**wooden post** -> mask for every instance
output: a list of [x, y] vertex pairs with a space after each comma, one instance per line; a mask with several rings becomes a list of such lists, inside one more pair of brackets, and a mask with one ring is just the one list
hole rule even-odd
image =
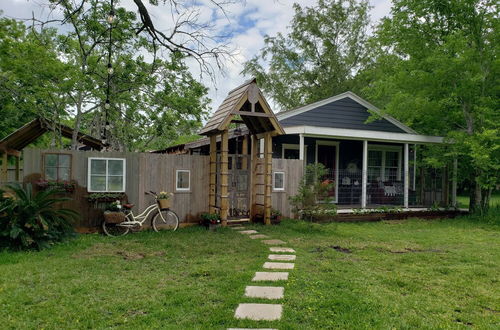
[[256, 136], [252, 134], [251, 139], [251, 166], [250, 170], [251, 180], [250, 184], [251, 188], [250, 203], [250, 221], [254, 221], [253, 220], [256, 214], [257, 206], [256, 207], [257, 199], [257, 178], [258, 150], [259, 142]]
[[409, 206], [409, 144], [405, 142], [404, 147], [404, 208], [408, 208]]
[[264, 138], [264, 162], [265, 169], [264, 173], [265, 177], [264, 204], [264, 222], [267, 226], [271, 224], [271, 199], [272, 177], [272, 138], [270, 133], [265, 133]]
[[248, 168], [248, 135], [244, 135], [242, 143], [242, 155], [245, 157], [242, 157], [242, 170], [247, 170]]
[[8, 155], [6, 151], [5, 151], [2, 156], [2, 168], [1, 172], [0, 181], [4, 183], [7, 183], [8, 179]]
[[216, 170], [217, 148], [216, 135], [210, 135], [210, 169], [209, 176], [210, 174], [209, 181], [209, 213], [216, 213]]
[[16, 156], [15, 159], [15, 178], [16, 182], [20, 182], [20, 156]]
[[303, 160], [302, 161], [305, 159], [304, 154], [305, 150], [304, 141], [304, 136], [303, 134], [299, 134], [299, 160]]
[[229, 198], [228, 193], [228, 131], [226, 128], [221, 134], [221, 162], [220, 160], [221, 168], [221, 205], [220, 214], [221, 218], [222, 226], [227, 226]]
[[368, 156], [368, 141], [364, 139], [363, 144], [363, 150], [362, 171], [362, 187], [361, 204], [361, 208], [366, 208], [367, 204], [367, 188]]
[[442, 188], [443, 192], [442, 205], [443, 203], [445, 207], [449, 206], [449, 183], [450, 185], [449, 178], [449, 167], [446, 165], [443, 170]]

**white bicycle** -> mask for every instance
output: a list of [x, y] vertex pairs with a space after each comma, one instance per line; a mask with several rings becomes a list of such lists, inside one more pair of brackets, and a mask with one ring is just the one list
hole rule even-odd
[[[170, 209], [162, 209], [157, 202], [148, 206], [142, 213], [135, 215], [131, 210], [134, 205], [132, 204], [123, 204], [125, 215], [125, 221], [118, 223], [108, 223], [103, 220], [102, 228], [105, 234], [113, 237], [126, 235], [131, 229], [140, 229], [151, 215], [151, 226], [155, 232], [162, 230], [170, 230], [175, 231], [178, 227], [179, 223], [179, 219], [176, 213]], [[151, 191], [144, 193], [149, 195], [154, 196], [156, 201], [157, 195], [157, 194]]]

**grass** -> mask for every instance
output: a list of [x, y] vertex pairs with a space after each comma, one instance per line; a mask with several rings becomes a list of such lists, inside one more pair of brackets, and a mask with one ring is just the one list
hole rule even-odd
[[183, 228], [174, 233], [137, 233], [116, 239], [95, 235], [84, 235], [75, 240], [41, 252], [0, 252], [0, 319], [3, 328], [107, 328], [224, 329], [230, 327], [264, 327], [286, 329], [306, 329], [345, 328], [349, 329], [424, 328], [464, 328], [472, 325], [481, 328], [494, 328], [500, 325], [499, 259], [500, 255], [499, 226], [463, 219], [432, 221], [413, 220], [370, 223], [311, 224], [289, 220], [278, 226], [254, 226], [259, 232], [285, 240], [297, 250], [296, 268], [285, 285], [284, 316], [279, 322], [257, 322], [233, 319], [237, 303], [261, 301], [243, 297], [244, 287], [250, 284], [255, 271], [260, 271], [268, 253], [266, 246], [228, 229], [212, 232], [199, 228]]
[[[469, 206], [469, 196], [467, 195], [458, 195], [457, 198], [458, 207], [463, 208], [468, 208]], [[490, 201], [490, 206], [493, 207], [500, 207], [500, 192], [497, 191], [492, 194]]]

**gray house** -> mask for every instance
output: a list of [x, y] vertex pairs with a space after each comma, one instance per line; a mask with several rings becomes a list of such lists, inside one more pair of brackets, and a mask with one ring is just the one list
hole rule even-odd
[[[323, 163], [329, 172], [323, 179], [334, 187], [329, 193], [333, 201], [341, 207], [350, 208], [365, 208], [385, 206], [420, 207], [439, 204], [456, 205], [455, 190], [456, 184], [449, 179], [448, 171], [444, 169], [427, 169], [418, 165], [418, 150], [426, 145], [443, 143], [443, 137], [422, 135], [395, 119], [383, 113], [373, 105], [350, 91], [298, 108], [277, 113], [277, 119], [287, 134], [272, 137], [273, 158], [302, 160], [306, 164]], [[175, 153], [208, 154], [208, 139], [201, 139], [194, 142], [171, 147], [157, 152]], [[246, 129], [234, 129], [229, 134], [229, 154], [237, 154], [243, 149], [242, 145], [250, 140], [241, 138], [247, 134]], [[285, 173], [273, 172], [273, 189], [277, 190], [284, 180], [297, 180], [301, 178], [286, 178]], [[373, 114], [378, 114], [377, 120], [368, 120]]]

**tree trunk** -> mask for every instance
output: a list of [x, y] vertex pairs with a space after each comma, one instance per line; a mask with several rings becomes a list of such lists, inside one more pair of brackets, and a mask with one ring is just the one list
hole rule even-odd
[[81, 123], [82, 104], [83, 102], [83, 93], [80, 89], [80, 91], [78, 91], [77, 102], [76, 106], [77, 112], [75, 118], [75, 124], [73, 129], [72, 138], [71, 149], [75, 151], [78, 147], [78, 135]]

